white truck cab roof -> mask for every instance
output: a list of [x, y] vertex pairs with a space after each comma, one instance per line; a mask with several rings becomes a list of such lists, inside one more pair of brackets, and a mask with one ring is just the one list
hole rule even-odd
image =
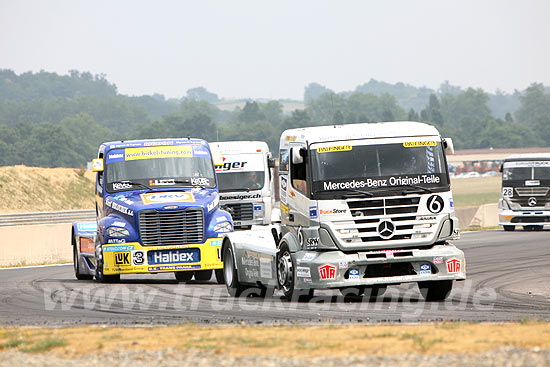
[[210, 143], [210, 147], [213, 152], [221, 152], [227, 154], [256, 153], [261, 153], [265, 152], [269, 153], [269, 148], [266, 142], [260, 141], [227, 141], [223, 142], [216, 142]]

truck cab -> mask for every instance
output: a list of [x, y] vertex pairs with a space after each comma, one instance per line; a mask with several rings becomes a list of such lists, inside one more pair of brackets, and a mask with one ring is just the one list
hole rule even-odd
[[[416, 282], [426, 300], [444, 300], [452, 290], [452, 280], [465, 280], [465, 260], [463, 252], [449, 242], [459, 238], [459, 224], [455, 214], [445, 153], [453, 153], [452, 140], [442, 139], [435, 127], [422, 123], [406, 122], [369, 123], [315, 127], [287, 130], [281, 135], [278, 177], [280, 188], [281, 224], [272, 246], [258, 243], [269, 238], [264, 234], [241, 236], [236, 233], [227, 235], [222, 248], [224, 256], [234, 254], [234, 275], [229, 270], [230, 279], [237, 280], [232, 290], [227, 278], [226, 283], [231, 293], [240, 287], [262, 284], [282, 289], [286, 297], [292, 299], [297, 295], [312, 298], [314, 289], [338, 289], [344, 294], [368, 294], [372, 297], [383, 293], [387, 285]], [[277, 285], [268, 277], [261, 274], [276, 274]], [[274, 267], [272, 272], [266, 270], [269, 258]], [[259, 271], [249, 268], [256, 264], [260, 265]], [[227, 258], [224, 267], [231, 267]]]
[[513, 231], [517, 225], [529, 230], [542, 230], [544, 226], [550, 224], [550, 154], [540, 154], [538, 155], [517, 155], [505, 159], [501, 167], [502, 177], [502, 195], [498, 202], [499, 214], [499, 225], [503, 226], [505, 231]]
[[219, 197], [214, 165], [209, 145], [202, 139], [175, 139], [121, 141], [104, 143], [99, 147], [98, 156], [93, 161], [93, 169], [96, 173], [95, 197], [97, 220], [90, 223], [73, 223], [74, 266], [77, 279], [95, 279], [101, 282], [120, 280], [120, 274], [130, 274], [174, 272], [177, 280], [190, 280], [193, 276], [198, 280], [209, 280], [215, 269], [218, 280], [222, 281], [222, 263], [220, 257], [221, 236], [233, 230], [230, 214], [219, 209]]
[[231, 214], [235, 230], [242, 229], [249, 229], [254, 225], [266, 225], [272, 222], [272, 210], [274, 206], [274, 183], [273, 168], [275, 164], [268, 146], [265, 142], [257, 141], [230, 141], [210, 143], [214, 156], [218, 155], [219, 162], [216, 166], [220, 196], [220, 206]]

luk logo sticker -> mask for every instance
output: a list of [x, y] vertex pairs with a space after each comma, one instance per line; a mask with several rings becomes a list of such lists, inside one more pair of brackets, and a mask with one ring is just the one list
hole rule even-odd
[[119, 252], [115, 253], [115, 266], [129, 266], [130, 264], [130, 252]]
[[319, 276], [321, 280], [335, 280], [336, 276], [336, 266], [329, 264], [324, 264], [318, 268], [319, 272]]
[[446, 261], [447, 272], [450, 274], [455, 274], [460, 272], [461, 268], [461, 262], [459, 259], [455, 258], [452, 258]]

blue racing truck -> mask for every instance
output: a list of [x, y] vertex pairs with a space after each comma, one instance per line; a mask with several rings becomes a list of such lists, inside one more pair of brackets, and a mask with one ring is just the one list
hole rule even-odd
[[78, 280], [95, 278], [99, 282], [118, 282], [121, 274], [174, 272], [177, 281], [189, 281], [192, 277], [201, 281], [210, 280], [214, 269], [218, 283], [223, 283], [223, 264], [220, 259], [221, 237], [234, 229], [231, 216], [219, 208], [219, 197], [214, 165], [209, 145], [203, 139], [173, 139], [124, 141], [103, 143], [99, 148], [97, 159], [93, 160], [93, 170], [96, 174], [95, 196], [97, 220], [93, 222], [74, 223], [72, 230], [75, 275]]

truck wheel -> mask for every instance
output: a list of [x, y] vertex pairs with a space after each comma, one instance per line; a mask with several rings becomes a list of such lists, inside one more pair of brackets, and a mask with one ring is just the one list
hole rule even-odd
[[223, 284], [225, 283], [224, 278], [224, 270], [222, 269], [215, 269], [215, 277], [218, 284]]
[[515, 230], [515, 226], [509, 225], [505, 225], [503, 226], [505, 231], [513, 231]]
[[209, 281], [212, 277], [212, 271], [211, 269], [209, 270], [199, 270], [194, 272], [194, 276], [195, 280], [204, 282]]
[[449, 295], [453, 287], [452, 280], [444, 280], [440, 281], [432, 281], [418, 282], [418, 286], [420, 291], [422, 295], [426, 301], [442, 301], [446, 299]]
[[120, 280], [120, 274], [112, 275], [105, 275], [103, 272], [103, 260], [97, 260], [96, 263], [96, 268], [95, 279], [97, 282], [104, 283], [112, 283], [119, 282]]
[[238, 278], [237, 270], [234, 261], [233, 251], [231, 246], [227, 246], [224, 250], [223, 256], [224, 262], [224, 266], [223, 270], [224, 280], [228, 292], [230, 296], [235, 297], [240, 297], [243, 292], [249, 288], [239, 283]]
[[192, 271], [177, 271], [179, 272], [174, 272], [175, 277], [178, 282], [187, 282], [191, 280], [193, 276], [194, 272]]
[[279, 285], [283, 292], [286, 299], [291, 301], [306, 302], [312, 299], [314, 294], [314, 289], [299, 290], [295, 289], [295, 264], [287, 244], [283, 243], [280, 248], [277, 257], [277, 276]]
[[535, 225], [537, 226], [534, 226], [534, 230], [537, 231], [543, 231], [544, 226], [539, 225]]
[[74, 270], [75, 276], [77, 280], [89, 280], [93, 279], [93, 275], [84, 274], [80, 273], [79, 266], [79, 258], [78, 251], [76, 245], [73, 245], [73, 260]]

